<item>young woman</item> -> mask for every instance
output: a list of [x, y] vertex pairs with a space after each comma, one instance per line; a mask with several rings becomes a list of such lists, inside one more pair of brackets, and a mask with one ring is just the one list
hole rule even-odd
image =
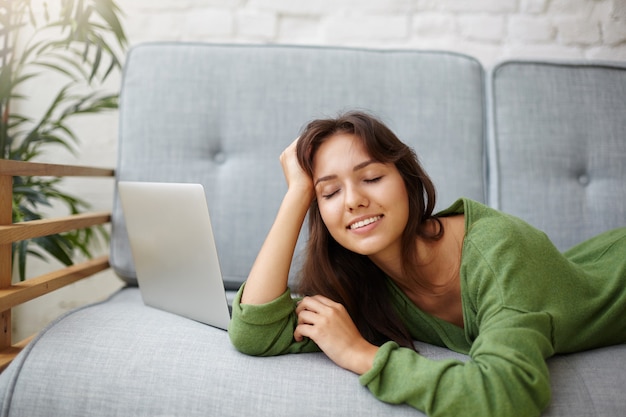
[[[560, 254], [544, 234], [521, 220], [468, 199], [460, 199], [447, 210], [434, 215], [435, 190], [412, 150], [402, 143], [384, 124], [368, 114], [352, 112], [333, 119], [312, 121], [280, 158], [289, 187], [274, 223], [247, 280], [235, 300], [229, 333], [234, 346], [251, 355], [273, 355], [321, 350], [338, 365], [360, 375], [360, 380], [380, 401], [406, 403], [432, 416], [439, 415], [539, 415], [550, 401], [550, 386], [546, 359], [556, 353], [576, 351], [626, 342], [626, 228], [610, 231]], [[293, 299], [287, 285], [291, 259], [307, 210], [310, 235], [297, 293], [305, 297]], [[413, 339], [444, 346], [472, 357], [467, 363], [455, 360], [431, 361], [414, 350]]]

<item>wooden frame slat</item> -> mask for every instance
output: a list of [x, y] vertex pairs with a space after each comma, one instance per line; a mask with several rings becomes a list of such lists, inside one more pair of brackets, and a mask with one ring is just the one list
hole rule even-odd
[[0, 175], [19, 176], [54, 176], [58, 177], [69, 176], [114, 176], [115, 172], [113, 169], [80, 166], [30, 162], [0, 159]]
[[[12, 222], [12, 177], [8, 176], [0, 176], [0, 225], [10, 225]], [[6, 244], [0, 244], [0, 288], [5, 288], [10, 286], [12, 282], [12, 246], [10, 242]], [[12, 325], [11, 318], [11, 309], [6, 310], [0, 310], [0, 350], [11, 346], [12, 341], [11, 336]]]
[[19, 353], [34, 337], [30, 337], [13, 345], [11, 338], [12, 324], [11, 320], [12, 308], [109, 268], [108, 256], [99, 257], [18, 283], [12, 285], [12, 242], [61, 233], [103, 224], [111, 222], [110, 212], [94, 212], [40, 220], [17, 223], [12, 222], [13, 176], [34, 176], [57, 177], [79, 176], [88, 177], [115, 177], [115, 169], [18, 161], [0, 159], [0, 373], [4, 370]]
[[4, 349], [0, 350], [0, 372], [2, 372], [12, 361], [20, 352], [36, 335], [33, 335], [15, 344]]
[[108, 256], [102, 256], [49, 273], [14, 284], [7, 288], [0, 289], [0, 311], [6, 310], [33, 299], [51, 292], [99, 272], [109, 268], [109, 263]]
[[109, 212], [93, 212], [49, 219], [36, 220], [16, 223], [9, 225], [0, 226], [0, 245], [23, 240], [55, 234], [66, 232], [72, 230], [84, 228], [104, 224], [109, 222], [111, 217]]

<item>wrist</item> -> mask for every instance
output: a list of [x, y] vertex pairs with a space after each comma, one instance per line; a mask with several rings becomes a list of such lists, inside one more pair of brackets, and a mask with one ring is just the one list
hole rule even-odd
[[306, 204], [307, 208], [312, 201], [315, 195], [313, 187], [309, 184], [290, 184], [287, 191], [287, 196], [293, 196], [293, 198]]
[[359, 350], [358, 354], [354, 355], [354, 363], [352, 369], [352, 371], [359, 375], [362, 375], [369, 371], [373, 367], [374, 361], [375, 356], [378, 351], [379, 347], [364, 341], [363, 345]]

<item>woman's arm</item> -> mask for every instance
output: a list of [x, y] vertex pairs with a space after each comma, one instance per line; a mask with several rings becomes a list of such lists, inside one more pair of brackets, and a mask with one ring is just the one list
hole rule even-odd
[[246, 282], [242, 287], [234, 300], [232, 319], [229, 326], [229, 335], [234, 346], [243, 353], [258, 356], [270, 356], [289, 353], [320, 351], [311, 339], [295, 341], [293, 333], [298, 319], [295, 311], [297, 300], [293, 300], [287, 286], [289, 271], [298, 236], [308, 209], [314, 195], [312, 181], [301, 169], [297, 161], [295, 152], [297, 139], [282, 153], [280, 158], [287, 181], [288, 188], [278, 212], [274, 223], [257, 257]]
[[299, 234], [307, 211], [314, 196], [314, 191], [312, 181], [300, 167], [296, 158], [296, 140], [281, 154], [280, 159], [288, 185], [288, 190], [284, 197], [275, 220], [249, 274], [241, 299], [241, 304], [264, 304], [276, 299], [286, 291], [290, 266]]
[[432, 417], [445, 416], [494, 416], [523, 417], [538, 416], [550, 401], [550, 385], [548, 369], [545, 359], [554, 353], [549, 336], [551, 332], [551, 319], [547, 313], [527, 313], [503, 309], [491, 321], [474, 342], [470, 354], [472, 359], [465, 363], [454, 359], [434, 361], [426, 358], [412, 350], [398, 347], [394, 342], [389, 342], [381, 347], [371, 370], [359, 378], [379, 400], [395, 404], [406, 403]]

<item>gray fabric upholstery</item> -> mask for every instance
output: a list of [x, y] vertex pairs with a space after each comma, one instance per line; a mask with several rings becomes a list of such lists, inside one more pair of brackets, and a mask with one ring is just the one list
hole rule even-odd
[[497, 157], [490, 160], [491, 170], [497, 180], [496, 197], [500, 209], [523, 218], [547, 233], [560, 249], [564, 250], [581, 241], [606, 230], [626, 225], [626, 66], [606, 63], [559, 63], [510, 61], [501, 64], [492, 71], [493, 136]]
[[561, 355], [551, 358], [548, 362], [553, 392], [553, 396], [551, 404], [542, 416], [546, 417], [559, 416], [573, 416], [616, 417], [626, 415], [626, 396], [624, 396], [624, 387], [626, 387], [626, 344], [567, 355]]
[[[271, 224], [285, 187], [277, 156], [310, 119], [354, 108], [375, 112], [417, 151], [441, 192], [440, 209], [461, 195], [484, 201], [524, 218], [547, 231], [561, 249], [606, 229], [626, 225], [626, 81], [624, 68], [614, 65], [509, 62], [499, 65], [485, 79], [481, 66], [472, 58], [452, 53], [273, 46], [170, 44], [144, 44], [130, 51], [124, 76], [121, 101], [118, 179], [199, 182], [205, 185], [222, 268], [232, 288], [238, 286], [245, 277]], [[419, 416], [423, 414], [408, 407], [383, 404], [360, 385], [356, 375], [336, 367], [322, 353], [266, 358], [252, 358], [234, 351], [225, 332], [143, 305], [138, 289], [130, 286], [104, 302], [76, 310], [55, 321], [34, 340], [0, 376], [0, 417], [97, 416]], [[626, 416], [626, 344], [549, 359], [553, 399], [544, 417]], [[121, 211], [115, 200], [111, 260], [114, 269], [131, 285], [136, 282]], [[445, 349], [418, 343], [421, 353], [430, 358], [464, 357]]]
[[[285, 184], [278, 160], [281, 151], [295, 139], [305, 124], [313, 118], [335, 116], [341, 111], [359, 109], [373, 112], [387, 122], [401, 138], [413, 146], [441, 190], [440, 208], [444, 208], [461, 194], [484, 202], [485, 188], [483, 173], [484, 112], [482, 87], [483, 69], [475, 59], [452, 53], [273, 46], [240, 46], [193, 44], [146, 44], [133, 49], [127, 59], [122, 89], [119, 149], [118, 178], [126, 180], [201, 182], [205, 187], [223, 273], [231, 289], [243, 282], [272, 222], [285, 190]], [[137, 283], [120, 208], [117, 202], [114, 209], [111, 261], [116, 272], [130, 283]], [[448, 155], [451, 150], [459, 156]]]
[[[266, 416], [270, 417], [293, 416], [419, 416], [423, 414], [407, 406], [388, 405], [377, 400], [359, 383], [357, 375], [337, 367], [321, 353], [264, 358], [249, 357], [236, 351], [231, 345], [226, 332], [143, 305], [138, 288], [127, 288], [114, 295], [109, 301], [75, 311], [55, 322], [37, 338], [0, 379], [0, 392], [3, 396], [0, 417], [61, 416], [67, 417], [102, 416]], [[626, 398], [623, 394], [626, 378], [623, 368], [615, 365], [626, 363], [626, 347], [620, 346], [571, 355], [558, 356], [549, 361], [554, 399], [544, 416], [588, 417], [617, 416], [626, 409]], [[435, 359], [465, 357], [443, 348], [418, 343], [417, 347], [424, 356]]]
[[[261, 416], [378, 416], [392, 413], [399, 416], [415, 416], [421, 414], [406, 406], [391, 406], [378, 401], [358, 382], [358, 376], [337, 367], [322, 354], [293, 355], [267, 358], [253, 358], [237, 352], [230, 343], [227, 333], [172, 314], [144, 306], [137, 288], [130, 288], [121, 291], [107, 302], [74, 312], [54, 324], [37, 339], [13, 367], [20, 366], [21, 378], [2, 378], [2, 393], [13, 391], [13, 397], [4, 400], [2, 416], [37, 416], [45, 409], [48, 416], [82, 417], [91, 415], [110, 416], [218, 416], [222, 417]], [[434, 357], [451, 354], [444, 349], [428, 348], [427, 352]], [[67, 349], [68, 340], [73, 342], [73, 349]], [[12, 404], [21, 404], [18, 410]]]

